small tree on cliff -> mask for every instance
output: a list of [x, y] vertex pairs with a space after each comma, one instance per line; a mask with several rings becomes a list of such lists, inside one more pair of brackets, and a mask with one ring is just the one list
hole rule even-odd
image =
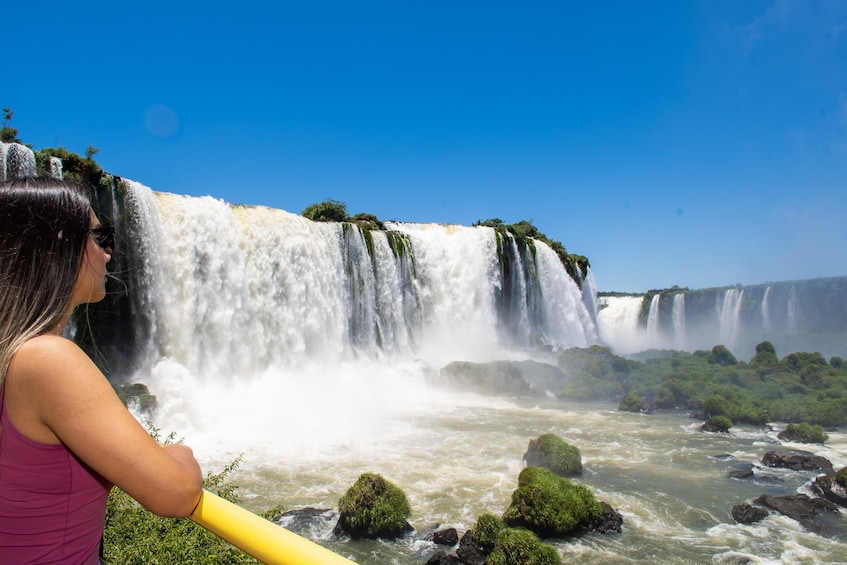
[[344, 222], [349, 220], [349, 216], [346, 207], [345, 203], [331, 199], [328, 199], [320, 203], [316, 203], [309, 206], [302, 211], [301, 215], [313, 221], [326, 222]]
[[21, 144], [23, 143], [17, 136], [18, 132], [17, 128], [13, 128], [9, 124], [12, 119], [14, 111], [7, 107], [2, 109], [3, 115], [2, 127], [0, 127], [0, 141], [7, 143], [17, 143]]

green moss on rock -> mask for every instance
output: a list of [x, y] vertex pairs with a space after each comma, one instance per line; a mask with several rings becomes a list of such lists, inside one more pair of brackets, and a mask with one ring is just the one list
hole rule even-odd
[[714, 433], [727, 433], [732, 426], [733, 425], [731, 419], [725, 416], [712, 416], [701, 427], [702, 431]]
[[542, 543], [534, 533], [525, 529], [513, 528], [503, 529], [499, 535], [495, 549], [486, 560], [486, 565], [561, 565], [561, 560], [555, 548], [549, 545]]
[[529, 442], [528, 449], [523, 458], [529, 467], [544, 467], [558, 475], [567, 477], [580, 475], [583, 470], [581, 454], [578, 448], [569, 444], [554, 434], [544, 434]]
[[394, 538], [412, 529], [407, 520], [411, 513], [406, 495], [397, 487], [378, 474], [366, 473], [360, 476], [356, 482], [339, 500], [340, 517], [336, 529], [346, 533], [355, 538]]
[[499, 535], [506, 527], [505, 523], [498, 517], [491, 514], [483, 514], [478, 517], [476, 522], [472, 529], [471, 534], [479, 547], [485, 554], [489, 554], [493, 551]]
[[805, 422], [797, 424], [790, 424], [781, 432], [777, 436], [780, 440], [803, 443], [809, 443], [824, 444], [829, 438], [820, 425], [813, 425]]
[[513, 492], [511, 503], [503, 515], [503, 520], [508, 526], [527, 528], [541, 537], [565, 537], [602, 516], [603, 508], [588, 488], [556, 475], [550, 470], [539, 467], [527, 467], [519, 474], [519, 487]]
[[642, 399], [637, 391], [633, 390], [628, 392], [620, 402], [618, 410], [629, 412], [640, 412], [643, 404]]

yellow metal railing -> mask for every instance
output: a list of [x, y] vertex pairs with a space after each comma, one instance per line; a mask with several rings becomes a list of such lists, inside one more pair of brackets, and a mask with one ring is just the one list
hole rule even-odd
[[201, 526], [264, 563], [272, 565], [351, 565], [353, 562], [311, 541], [299, 536], [208, 491], [204, 490], [197, 506], [189, 518]]

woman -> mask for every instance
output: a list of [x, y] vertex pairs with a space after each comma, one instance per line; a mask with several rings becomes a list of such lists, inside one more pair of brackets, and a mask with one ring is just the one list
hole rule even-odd
[[190, 514], [199, 500], [203, 476], [190, 448], [182, 445], [162, 445], [155, 441], [120, 402], [108, 381], [80, 348], [61, 335], [76, 306], [101, 301], [105, 296], [106, 267], [114, 246], [114, 229], [101, 227], [83, 190], [55, 179], [30, 178], [0, 182], [0, 563], [28, 563], [97, 564], [109, 490], [115, 484], [153, 512], [162, 516], [183, 517]]

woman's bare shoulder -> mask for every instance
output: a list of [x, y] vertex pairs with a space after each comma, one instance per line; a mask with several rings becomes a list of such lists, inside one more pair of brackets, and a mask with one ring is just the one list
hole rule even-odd
[[64, 337], [50, 334], [35, 336], [23, 344], [14, 356], [10, 370], [10, 376], [20, 375], [28, 380], [51, 379], [56, 376], [60, 376], [64, 379], [71, 377], [85, 378], [87, 375], [96, 377], [102, 375], [84, 351], [72, 341]]

